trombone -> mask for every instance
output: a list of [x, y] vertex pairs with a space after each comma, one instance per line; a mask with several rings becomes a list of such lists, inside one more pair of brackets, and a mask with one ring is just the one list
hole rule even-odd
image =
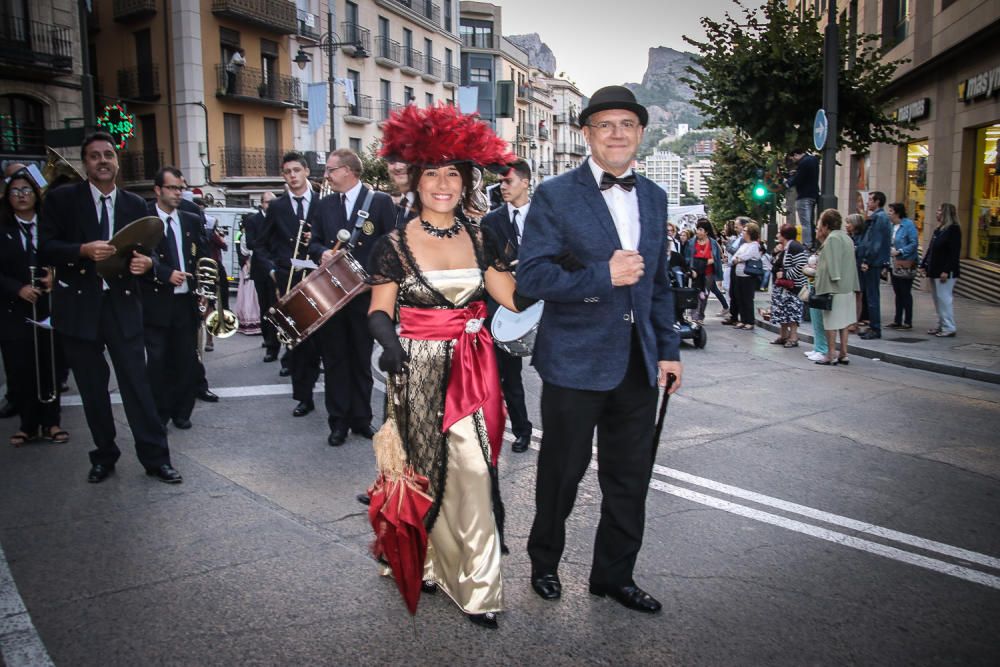
[[300, 222], [295, 245], [290, 259], [289, 274], [286, 286], [285, 294], [287, 295], [291, 288], [294, 274], [296, 270], [303, 271], [306, 269], [296, 269], [293, 263], [298, 259], [298, 255], [303, 242], [304, 234], [310, 232], [309, 224], [304, 220], [300, 220]]
[[[57, 377], [55, 342], [54, 332], [50, 330], [48, 335], [49, 341], [48, 350], [51, 385], [48, 391], [43, 391], [42, 380], [42, 348], [39, 331], [42, 327], [38, 326], [38, 305], [37, 300], [32, 303], [32, 310], [34, 349], [34, 355], [36, 382], [36, 392], [38, 401], [44, 404], [54, 403], [59, 398], [59, 385]], [[47, 293], [48, 311], [51, 316], [52, 308], [52, 289], [44, 287], [42, 282], [47, 274], [55, 280], [55, 268], [29, 266], [31, 287]]]
[[204, 314], [212, 307], [212, 311], [204, 318], [203, 327], [206, 333], [219, 338], [228, 338], [237, 332], [239, 325], [238, 317], [232, 311], [221, 308], [221, 288], [219, 280], [218, 264], [211, 258], [204, 257], [197, 260], [196, 273], [198, 287], [194, 293], [203, 300], [199, 305], [199, 311]]

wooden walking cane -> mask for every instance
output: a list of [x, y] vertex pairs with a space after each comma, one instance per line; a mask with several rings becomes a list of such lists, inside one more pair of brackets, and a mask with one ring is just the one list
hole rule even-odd
[[668, 373], [667, 380], [659, 406], [657, 419], [655, 427], [653, 443], [653, 456], [654, 462], [663, 428], [669, 400], [671, 388], [676, 378], [672, 373]]

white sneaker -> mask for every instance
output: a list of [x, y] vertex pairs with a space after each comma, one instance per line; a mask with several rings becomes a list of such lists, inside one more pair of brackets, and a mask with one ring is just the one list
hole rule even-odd
[[826, 355], [813, 351], [806, 355], [808, 359], [814, 361], [818, 361], [826, 359]]

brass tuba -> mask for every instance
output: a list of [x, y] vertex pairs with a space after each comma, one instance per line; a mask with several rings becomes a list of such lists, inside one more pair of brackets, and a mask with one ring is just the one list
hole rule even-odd
[[221, 287], [219, 281], [218, 265], [212, 258], [198, 258], [196, 273], [198, 287], [195, 293], [204, 300], [199, 306], [199, 310], [204, 314], [211, 307], [212, 311], [205, 318], [203, 324], [205, 330], [208, 334], [220, 338], [226, 338], [236, 333], [239, 326], [239, 320], [233, 312], [221, 308]]

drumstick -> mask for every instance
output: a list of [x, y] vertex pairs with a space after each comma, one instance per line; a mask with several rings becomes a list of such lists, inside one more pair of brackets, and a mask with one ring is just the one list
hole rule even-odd
[[341, 229], [337, 234], [337, 239], [335, 244], [332, 249], [335, 254], [340, 248], [342, 244], [348, 242], [351, 237], [351, 233], [345, 229]]

